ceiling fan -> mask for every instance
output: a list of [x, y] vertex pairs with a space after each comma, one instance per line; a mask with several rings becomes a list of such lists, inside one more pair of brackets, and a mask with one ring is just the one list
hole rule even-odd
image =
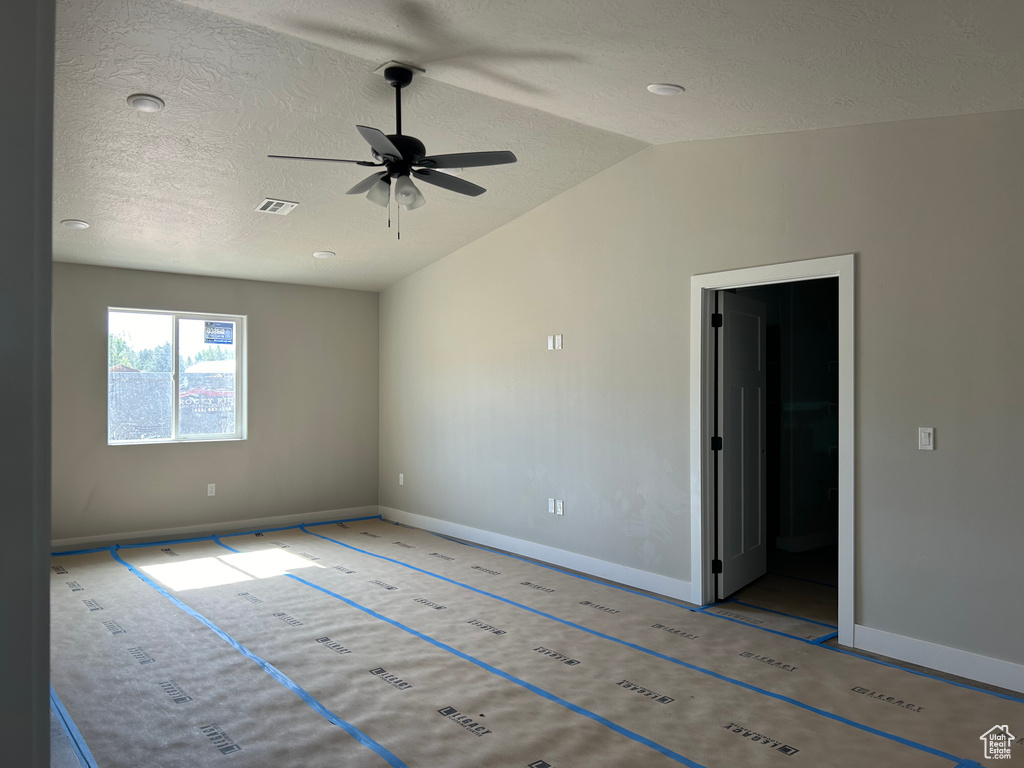
[[402, 134], [401, 90], [410, 84], [413, 78], [413, 68], [395, 63], [383, 69], [385, 80], [396, 90], [396, 133], [388, 136], [377, 128], [356, 125], [358, 131], [371, 147], [374, 162], [369, 161], [274, 155], [267, 155], [271, 158], [350, 163], [370, 167], [383, 167], [383, 171], [373, 173], [348, 190], [347, 194], [365, 194], [370, 201], [385, 207], [390, 203], [392, 180], [394, 184], [395, 201], [409, 211], [426, 204], [425, 198], [412, 181], [411, 177], [460, 194], [477, 196], [485, 192], [485, 188], [444, 172], [443, 169], [457, 169], [513, 163], [518, 160], [511, 151], [470, 152], [427, 156], [424, 144], [416, 138]]

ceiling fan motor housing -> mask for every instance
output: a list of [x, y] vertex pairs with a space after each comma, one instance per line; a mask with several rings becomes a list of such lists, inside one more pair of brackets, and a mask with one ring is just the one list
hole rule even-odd
[[392, 178], [402, 175], [408, 175], [411, 166], [419, 164], [426, 154], [425, 146], [420, 140], [414, 137], [400, 134], [387, 135], [387, 137], [401, 154], [401, 159], [393, 159], [389, 156], [382, 156], [374, 150], [373, 155], [379, 161], [385, 163], [389, 174]]
[[413, 76], [412, 70], [405, 67], [397, 66], [389, 66], [384, 71], [384, 76], [386, 81], [392, 86], [400, 89], [406, 87], [412, 82]]

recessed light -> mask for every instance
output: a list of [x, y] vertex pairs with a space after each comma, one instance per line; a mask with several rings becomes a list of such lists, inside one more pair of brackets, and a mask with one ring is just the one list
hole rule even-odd
[[164, 101], [156, 96], [148, 94], [139, 93], [128, 96], [126, 100], [127, 104], [138, 111], [147, 112], [157, 112], [163, 109], [165, 105]]
[[87, 221], [76, 219], [67, 219], [60, 222], [65, 228], [77, 230], [82, 230], [87, 228], [90, 226]]
[[686, 91], [683, 87], [675, 84], [665, 83], [653, 83], [647, 86], [647, 90], [652, 93], [657, 95], [664, 96], [676, 95]]
[[313, 253], [313, 257], [317, 259], [326, 259], [336, 256], [335, 252], [329, 251], [318, 251]]

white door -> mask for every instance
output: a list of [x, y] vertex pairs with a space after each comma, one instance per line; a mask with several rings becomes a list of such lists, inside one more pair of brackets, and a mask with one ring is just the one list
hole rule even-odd
[[717, 558], [717, 598], [721, 600], [766, 573], [767, 546], [765, 470], [766, 380], [766, 311], [764, 303], [724, 291], [719, 293], [719, 310], [721, 325], [717, 330], [717, 418], [720, 447], [717, 451]]

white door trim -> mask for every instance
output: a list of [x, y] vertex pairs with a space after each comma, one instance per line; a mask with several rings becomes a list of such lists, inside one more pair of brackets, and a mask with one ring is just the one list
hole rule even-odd
[[710, 451], [713, 398], [706, 395], [711, 392], [713, 376], [710, 328], [711, 296], [716, 290], [835, 277], [839, 279], [839, 538], [838, 610], [839, 642], [852, 647], [854, 638], [854, 480], [855, 476], [854, 439], [854, 319], [855, 258], [853, 254], [691, 276], [690, 309], [690, 476], [691, 498], [691, 585], [693, 602], [703, 605], [714, 601], [714, 585], [711, 573], [711, 557], [704, 555], [712, 548], [714, 529]]

